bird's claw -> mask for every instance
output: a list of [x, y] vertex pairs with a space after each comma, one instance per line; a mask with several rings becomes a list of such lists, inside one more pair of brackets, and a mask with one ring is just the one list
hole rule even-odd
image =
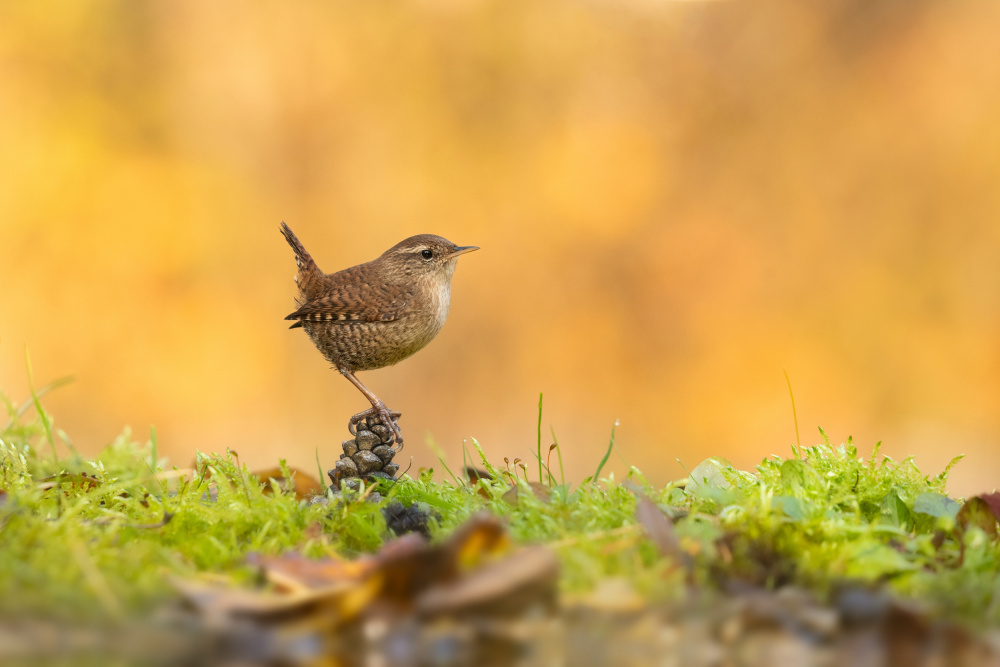
[[384, 405], [380, 405], [356, 414], [351, 417], [348, 424], [348, 428], [351, 435], [357, 435], [358, 424], [376, 415], [384, 426], [385, 425], [393, 429], [395, 436], [395, 442], [397, 446], [393, 448], [394, 453], [400, 451], [403, 447], [403, 440], [400, 427], [397, 422], [401, 416], [400, 412], [391, 411]]

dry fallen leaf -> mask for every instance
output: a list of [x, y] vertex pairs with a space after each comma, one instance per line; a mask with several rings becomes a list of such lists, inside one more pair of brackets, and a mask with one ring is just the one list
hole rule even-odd
[[636, 513], [636, 519], [640, 523], [651, 540], [663, 556], [685, 566], [689, 566], [690, 557], [682, 548], [671, 521], [649, 497], [644, 494], [637, 494]]
[[310, 589], [287, 593], [247, 589], [225, 583], [212, 582], [195, 579], [183, 579], [175, 577], [170, 580], [175, 589], [196, 609], [204, 616], [211, 617], [241, 616], [262, 620], [284, 618], [295, 615], [322, 613], [331, 622], [336, 623], [349, 620], [366, 607], [376, 592], [368, 581], [351, 581], [315, 590]]
[[976, 496], [985, 503], [989, 508], [992, 514], [1000, 521], [1000, 492], [991, 492], [993, 493], [983, 494]]
[[[294, 468], [288, 469], [292, 475], [292, 479], [286, 479], [280, 466], [256, 471], [252, 474], [263, 482], [273, 479], [284, 492], [293, 491], [298, 499], [302, 499], [308, 497], [321, 494], [323, 490], [321, 483], [313, 477], [300, 469]], [[268, 494], [272, 493], [272, 488], [269, 484], [263, 488], [263, 493]]]
[[332, 558], [314, 559], [308, 558], [297, 552], [292, 551], [273, 556], [269, 555], [253, 554], [248, 555], [247, 562], [264, 570], [266, 577], [273, 583], [291, 590], [315, 590], [348, 582], [356, 582], [367, 576], [375, 567], [375, 563], [370, 559], [360, 559], [352, 561]]
[[[527, 482], [530, 488], [532, 493], [535, 497], [543, 502], [548, 503], [550, 498], [550, 491], [548, 487], [538, 482]], [[515, 485], [506, 491], [501, 497], [507, 503], [513, 505], [517, 505], [519, 500], [519, 489], [520, 485]]]
[[558, 560], [553, 552], [543, 546], [528, 546], [470, 572], [456, 581], [438, 584], [430, 588], [416, 599], [417, 612], [428, 616], [485, 613], [491, 615], [505, 615], [517, 613], [536, 603], [548, 605], [554, 604], [559, 571]]
[[552, 550], [544, 547], [527, 547], [508, 554], [509, 540], [504, 524], [492, 515], [480, 514], [469, 519], [443, 544], [431, 545], [416, 532], [387, 542], [377, 554], [351, 561], [334, 558], [310, 559], [295, 551], [280, 555], [250, 555], [247, 562], [261, 568], [270, 587], [263, 591], [238, 587], [228, 580], [209, 582], [203, 578], [192, 580], [173, 579], [174, 587], [203, 615], [222, 619], [249, 618], [262, 622], [321, 622], [325, 627], [336, 626], [369, 610], [395, 609], [397, 613], [417, 610], [426, 617], [469, 613], [508, 614], [540, 604], [550, 607], [554, 604], [558, 578], [558, 562]]
[[383, 581], [382, 598], [407, 606], [411, 605], [420, 593], [435, 583], [451, 581], [458, 578], [461, 574], [508, 547], [509, 539], [502, 523], [492, 515], [477, 513], [456, 530], [444, 544], [430, 547], [419, 534], [411, 533], [386, 543], [374, 558], [378, 563], [377, 574]]
[[1000, 517], [1000, 492], [971, 497], [960, 509], [956, 517], [956, 522], [961, 528], [966, 529], [972, 526], [980, 528], [992, 538], [998, 537], [997, 522]]
[[454, 568], [465, 570], [475, 567], [485, 559], [510, 548], [510, 540], [504, 525], [500, 520], [490, 514], [478, 513], [470, 518], [456, 530], [443, 546], [446, 553], [446, 558], [452, 562]]

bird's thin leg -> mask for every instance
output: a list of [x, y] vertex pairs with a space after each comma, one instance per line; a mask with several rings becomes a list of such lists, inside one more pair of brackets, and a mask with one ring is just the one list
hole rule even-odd
[[403, 446], [403, 440], [400, 428], [394, 419], [398, 419], [402, 414], [390, 411], [382, 400], [380, 399], [357, 378], [352, 371], [345, 369], [337, 369], [371, 402], [372, 408], [351, 417], [349, 424], [349, 428], [352, 434], [356, 434], [356, 427], [359, 422], [369, 416], [377, 414], [384, 425], [394, 430], [397, 447], [396, 451], [401, 450]]

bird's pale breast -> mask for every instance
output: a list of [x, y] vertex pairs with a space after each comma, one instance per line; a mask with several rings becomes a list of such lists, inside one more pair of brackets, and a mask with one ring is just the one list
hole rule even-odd
[[308, 336], [327, 360], [336, 367], [355, 371], [372, 370], [392, 365], [405, 359], [426, 346], [440, 331], [447, 317], [450, 299], [449, 285], [445, 284], [423, 292], [429, 298], [429, 302], [412, 309], [400, 318], [390, 321], [361, 322], [357, 321], [304, 321], [303, 326]]

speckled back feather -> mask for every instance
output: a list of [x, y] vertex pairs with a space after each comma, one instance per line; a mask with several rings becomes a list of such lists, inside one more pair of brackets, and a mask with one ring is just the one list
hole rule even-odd
[[411, 295], [409, 291], [390, 290], [375, 274], [370, 262], [324, 276], [322, 288], [315, 298], [309, 298], [293, 313], [286, 316], [286, 320], [357, 322], [389, 322], [399, 318]]

